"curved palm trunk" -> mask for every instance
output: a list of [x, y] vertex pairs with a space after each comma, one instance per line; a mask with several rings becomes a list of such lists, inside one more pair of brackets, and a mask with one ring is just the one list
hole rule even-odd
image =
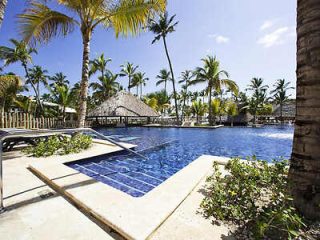
[[128, 91], [130, 94], [131, 88], [131, 77], [129, 74], [128, 78], [129, 80], [128, 87]]
[[296, 207], [308, 218], [313, 219], [320, 219], [320, 150], [319, 146], [320, 140], [320, 107], [319, 103], [320, 87], [320, 63], [319, 59], [320, 45], [320, 0], [298, 0], [297, 23], [297, 79], [296, 120], [293, 147], [290, 164], [289, 177], [292, 182], [292, 193]]
[[162, 37], [165, 49], [166, 54], [168, 61], [171, 73], [172, 78], [173, 90], [174, 96], [175, 106], [176, 118], [178, 124], [179, 122], [179, 116], [178, 111], [177, 98], [175, 84], [175, 80], [173, 70], [172, 64], [170, 59], [168, 51], [165, 37]]
[[281, 124], [285, 123], [283, 121], [283, 103], [280, 103], [280, 120]]
[[89, 64], [90, 44], [90, 34], [85, 34], [87, 35], [83, 35], [83, 52], [82, 73], [82, 77], [80, 89], [80, 100], [79, 113], [78, 126], [79, 128], [84, 127], [85, 123], [86, 114], [87, 106], [88, 89], [89, 69]]
[[4, 18], [5, 10], [7, 4], [7, 0], [0, 0], [0, 29]]

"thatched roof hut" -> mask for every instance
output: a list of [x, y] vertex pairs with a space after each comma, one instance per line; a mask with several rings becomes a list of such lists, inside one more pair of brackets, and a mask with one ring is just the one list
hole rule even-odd
[[[296, 104], [294, 100], [291, 100], [283, 105], [282, 113], [284, 118], [295, 118], [296, 110]], [[276, 117], [279, 117], [280, 115], [280, 107], [279, 105], [275, 107], [272, 115]]]
[[110, 98], [97, 107], [93, 110], [88, 113], [88, 117], [127, 117], [158, 117], [159, 115], [158, 113], [135, 96], [125, 91], [121, 91], [114, 96]]

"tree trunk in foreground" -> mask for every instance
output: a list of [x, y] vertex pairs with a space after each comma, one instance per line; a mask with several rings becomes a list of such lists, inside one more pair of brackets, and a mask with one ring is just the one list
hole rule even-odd
[[177, 106], [177, 97], [175, 85], [175, 80], [173, 70], [172, 64], [170, 59], [168, 51], [165, 37], [163, 37], [163, 41], [165, 49], [166, 55], [168, 60], [171, 73], [172, 78], [173, 90], [175, 104], [175, 108], [176, 116], [177, 123], [179, 123], [178, 104]]
[[312, 219], [320, 219], [320, 0], [298, 0], [297, 23], [297, 83], [296, 120], [293, 145], [290, 166], [289, 177], [292, 182], [292, 192], [295, 204], [298, 210], [306, 217]]
[[7, 0], [0, 0], [0, 29], [4, 18], [5, 10], [7, 4]]
[[80, 89], [80, 101], [79, 112], [78, 127], [80, 128], [84, 127], [85, 123], [86, 114], [87, 108], [88, 87], [89, 73], [89, 64], [90, 44], [90, 34], [85, 34], [87, 35], [83, 35], [83, 54], [82, 73], [82, 77]]

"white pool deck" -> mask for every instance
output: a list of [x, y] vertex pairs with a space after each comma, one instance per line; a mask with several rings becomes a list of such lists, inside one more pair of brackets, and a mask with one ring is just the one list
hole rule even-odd
[[[0, 239], [124, 239], [176, 239], [232, 239], [232, 236], [228, 236], [229, 229], [223, 225], [218, 226], [212, 224], [210, 219], [206, 219], [201, 215], [199, 206], [203, 196], [201, 192], [205, 182], [205, 177], [211, 173], [211, 166], [213, 161], [217, 161], [223, 164], [229, 159], [212, 156], [203, 156], [196, 160], [141, 198], [134, 198], [105, 184], [96, 181], [64, 165], [63, 163], [121, 150], [117, 147], [102, 142], [94, 144], [92, 148], [82, 153], [63, 156], [57, 156], [41, 159], [21, 156], [16, 152], [6, 154], [4, 162], [4, 191], [6, 212], [0, 214]], [[112, 231], [108, 226], [120, 233], [121, 237]], [[43, 181], [49, 184], [57, 193], [46, 185]], [[131, 144], [126, 147], [133, 147]]]

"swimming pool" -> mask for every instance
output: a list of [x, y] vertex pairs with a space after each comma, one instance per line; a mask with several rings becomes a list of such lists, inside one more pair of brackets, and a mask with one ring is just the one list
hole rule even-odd
[[273, 159], [285, 158], [289, 158], [292, 145], [293, 131], [293, 127], [288, 126], [282, 127], [271, 126], [260, 128], [248, 128], [242, 127], [211, 129], [162, 128], [145, 128], [141, 127], [127, 128], [101, 128], [96, 130], [119, 141], [131, 143], [137, 145], [135, 150], [146, 156], [149, 160], [124, 152], [96, 157], [66, 164], [78, 171], [135, 197], [140, 197], [147, 193], [193, 161], [202, 155], [212, 155], [228, 157], [239, 157], [244, 158], [255, 155], [259, 159], [270, 161]]

